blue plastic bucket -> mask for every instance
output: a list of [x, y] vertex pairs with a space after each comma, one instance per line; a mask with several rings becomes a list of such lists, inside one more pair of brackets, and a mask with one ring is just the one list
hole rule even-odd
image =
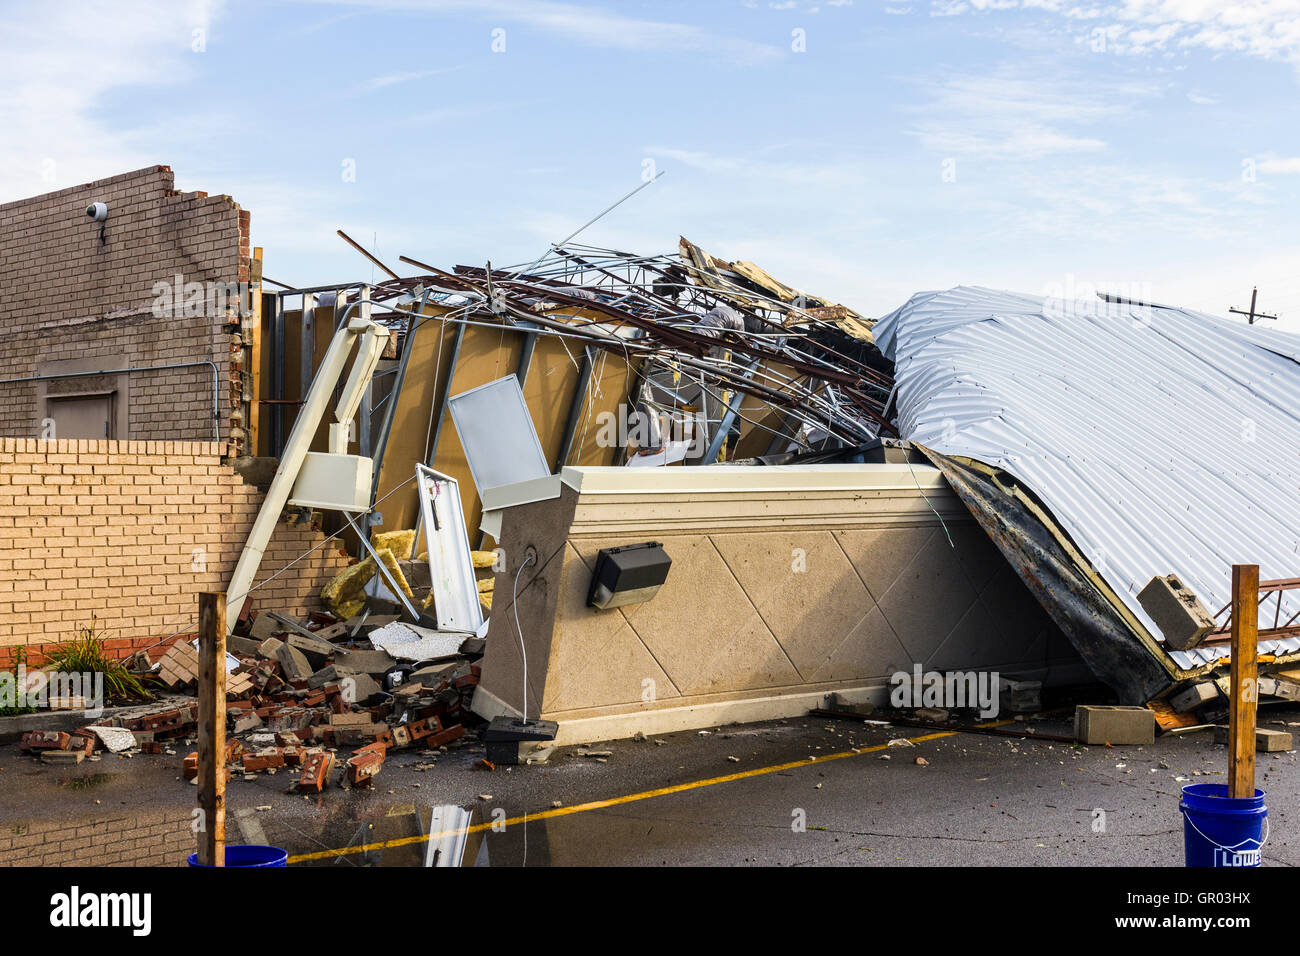
[[1256, 789], [1253, 797], [1231, 798], [1226, 784], [1202, 783], [1183, 787], [1180, 809], [1184, 817], [1185, 863], [1186, 867], [1256, 867], [1261, 865], [1262, 848], [1268, 837], [1267, 809], [1264, 803], [1264, 791]]
[[[230, 845], [225, 847], [225, 867], [285, 867], [287, 863], [287, 851], [277, 847], [261, 845]], [[197, 853], [189, 855], [187, 862], [190, 867], [205, 867], [197, 861]]]

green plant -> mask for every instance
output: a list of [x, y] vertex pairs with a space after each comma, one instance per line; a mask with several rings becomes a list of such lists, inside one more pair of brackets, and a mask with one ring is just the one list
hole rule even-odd
[[104, 639], [96, 634], [95, 618], [92, 614], [91, 624], [78, 629], [77, 636], [72, 640], [57, 647], [49, 656], [49, 668], [55, 671], [65, 673], [103, 673], [104, 690], [106, 698], [148, 698], [148, 694], [138, 678], [127, 670], [122, 662], [111, 658], [105, 650]]
[[[26, 661], [26, 646], [19, 646], [14, 649], [14, 668], [12, 673], [6, 672], [0, 672], [10, 678], [9, 686], [16, 688], [19, 674]], [[0, 717], [15, 716], [34, 712], [34, 708], [29, 707], [7, 706], [0, 705]]]

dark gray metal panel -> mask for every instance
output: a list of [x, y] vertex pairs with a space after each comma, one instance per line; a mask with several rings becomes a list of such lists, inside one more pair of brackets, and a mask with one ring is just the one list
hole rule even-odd
[[585, 405], [593, 369], [593, 347], [587, 346], [584, 351], [579, 374], [559, 450], [553, 471], [557, 473], [563, 468], [570, 454], [578, 423]]

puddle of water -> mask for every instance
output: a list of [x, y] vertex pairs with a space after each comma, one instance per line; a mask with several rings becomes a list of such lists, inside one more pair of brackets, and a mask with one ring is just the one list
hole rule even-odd
[[306, 866], [424, 867], [523, 866], [548, 865], [550, 858], [546, 819], [502, 828], [499, 822], [516, 816], [499, 807], [420, 806], [409, 803], [380, 806], [357, 815], [355, 809], [328, 814], [324, 820], [314, 821], [310, 831], [294, 820], [264, 820], [267, 836], [277, 845], [287, 848], [292, 855], [352, 847], [354, 852], [295, 863]]

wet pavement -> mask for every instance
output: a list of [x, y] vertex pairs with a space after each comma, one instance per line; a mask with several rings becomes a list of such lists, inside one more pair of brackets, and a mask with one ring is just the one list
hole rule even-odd
[[[1182, 825], [1177, 803], [1182, 785], [1223, 781], [1228, 757], [1209, 732], [1162, 738], [1152, 746], [1108, 748], [810, 717], [560, 749], [545, 765], [481, 768], [482, 747], [475, 742], [436, 758], [435, 768], [417, 753], [393, 753], [372, 788], [304, 796], [285, 792], [297, 776], [283, 771], [246, 780], [236, 774], [228, 788], [227, 840], [231, 843], [268, 843], [288, 849], [291, 865], [342, 867], [452, 865], [522, 866], [641, 865], [1182, 865]], [[91, 819], [103, 812], [193, 806], [195, 787], [178, 778], [184, 747], [174, 756], [111, 757], [65, 769], [40, 765], [10, 746], [0, 749], [0, 819]], [[1300, 840], [1293, 835], [1300, 781], [1295, 752], [1258, 755], [1258, 785], [1266, 791], [1272, 832], [1264, 853], [1265, 865], [1300, 864]], [[1262, 709], [1259, 726], [1300, 731], [1300, 707]], [[1069, 734], [1064, 715], [1010, 726], [1047, 734]], [[608, 756], [578, 756], [580, 750], [606, 752]], [[901, 737], [915, 744], [888, 746]]]

